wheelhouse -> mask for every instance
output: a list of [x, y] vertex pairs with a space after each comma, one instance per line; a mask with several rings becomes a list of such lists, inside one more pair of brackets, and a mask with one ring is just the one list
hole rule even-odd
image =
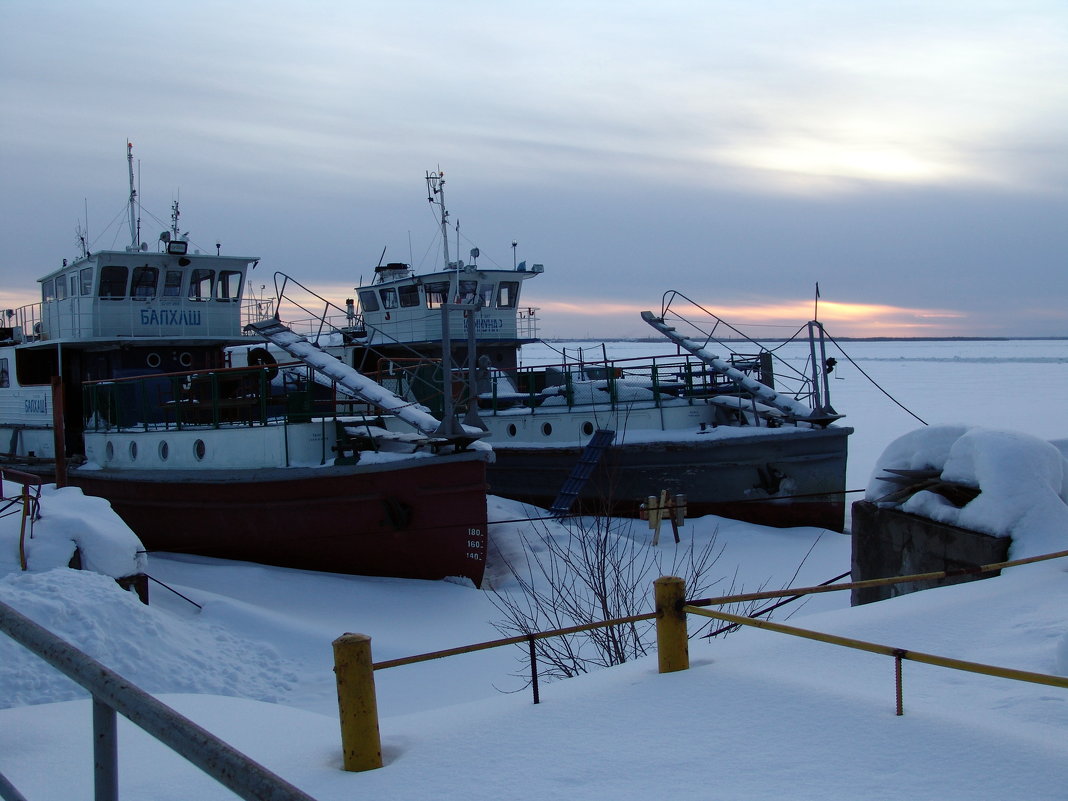
[[503, 344], [512, 349], [537, 339], [536, 309], [524, 307], [519, 303], [523, 282], [543, 272], [543, 266], [535, 263], [529, 271], [523, 263], [513, 270], [493, 269], [484, 270], [461, 262], [455, 269], [430, 274], [414, 275], [406, 264], [389, 264], [379, 269], [376, 283], [357, 290], [361, 319], [368, 333], [367, 345], [389, 350], [391, 345], [427, 350], [440, 350], [443, 326], [443, 308], [448, 304], [466, 304], [470, 309], [449, 311], [449, 324], [461, 348], [466, 340], [469, 326], [474, 326], [474, 336], [481, 349]]
[[241, 332], [241, 303], [247, 268], [257, 260], [244, 257], [189, 255], [172, 241], [165, 252], [151, 253], [140, 251], [102, 251], [81, 258], [40, 279], [41, 301], [39, 310], [26, 309], [21, 320], [13, 321], [23, 342], [40, 341], [133, 340], [174, 336], [192, 339], [238, 338]]
[[139, 248], [90, 253], [40, 278], [40, 302], [0, 313], [0, 410], [9, 425], [0, 426], [0, 437], [8, 436], [10, 453], [52, 456], [53, 377], [62, 379], [64, 404], [67, 409], [67, 451], [77, 453], [80, 449], [81, 382], [225, 367], [224, 346], [242, 341], [243, 297], [247, 272], [259, 259], [187, 252], [188, 243], [169, 239], [158, 253]]

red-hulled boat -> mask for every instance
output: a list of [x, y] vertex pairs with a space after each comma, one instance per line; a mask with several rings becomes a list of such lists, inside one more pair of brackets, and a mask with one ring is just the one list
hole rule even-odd
[[249, 307], [261, 321], [271, 311], [261, 299], [245, 304], [246, 274], [260, 259], [191, 251], [187, 237], [179, 233], [177, 203], [173, 208], [171, 230], [162, 233], [154, 249], [140, 243], [130, 149], [130, 246], [120, 251], [88, 251], [40, 278], [41, 302], [6, 312], [7, 326], [0, 329], [0, 443], [7, 459], [45, 469], [55, 460], [55, 477], [108, 500], [150, 551], [174, 551], [324, 571], [428, 579], [458, 577], [480, 585], [486, 556], [486, 463], [490, 452], [473, 434], [443, 435], [419, 419], [419, 433], [400, 439], [386, 433], [371, 404], [390, 403], [385, 395], [369, 391], [363, 401], [316, 400], [317, 371], [330, 364], [309, 357], [281, 372], [271, 359], [238, 368], [228, 366], [227, 347], [251, 341], [242, 331]]

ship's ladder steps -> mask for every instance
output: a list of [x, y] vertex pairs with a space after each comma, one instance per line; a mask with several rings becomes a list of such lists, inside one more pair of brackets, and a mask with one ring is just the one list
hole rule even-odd
[[584, 449], [578, 461], [565, 481], [551, 507], [550, 511], [554, 517], [560, 517], [569, 513], [572, 505], [587, 483], [597, 465], [599, 464], [605, 452], [614, 439], [614, 430], [597, 429]]

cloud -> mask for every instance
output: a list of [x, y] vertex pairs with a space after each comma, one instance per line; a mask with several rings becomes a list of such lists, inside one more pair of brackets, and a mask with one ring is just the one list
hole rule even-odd
[[[1055, 334], [1068, 329], [1051, 298], [1065, 294], [1064, 186], [1068, 184], [1068, 13], [1061, 2], [830, 2], [616, 2], [508, 4], [475, 0], [456, 7], [423, 0], [384, 4], [191, 2], [158, 7], [117, 0], [69, 4], [60, 20], [49, 4], [13, 0], [0, 4], [0, 24], [11, 33], [0, 56], [0, 95], [13, 113], [0, 132], [0, 215], [18, 235], [0, 239], [0, 276], [12, 287], [71, 254], [71, 231], [87, 212], [95, 238], [125, 196], [124, 142], [128, 135], [145, 161], [144, 206], [166, 220], [169, 202], [179, 191], [194, 240], [264, 256], [262, 270], [283, 269], [307, 282], [349, 294], [387, 245], [388, 258], [429, 266], [422, 171], [440, 165], [449, 176], [453, 210], [466, 235], [510, 265], [509, 241], [519, 239], [549, 270], [530, 297], [589, 298], [634, 309], [631, 298], [658, 298], [665, 285], [706, 289], [727, 307], [760, 314], [819, 279], [836, 301], [886, 305], [841, 323], [924, 331], [953, 326]], [[620, 332], [636, 326], [608, 305], [586, 319]], [[546, 315], [569, 314], [546, 303]]]

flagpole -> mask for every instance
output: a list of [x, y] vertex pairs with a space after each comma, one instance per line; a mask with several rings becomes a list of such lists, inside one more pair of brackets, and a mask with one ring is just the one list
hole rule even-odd
[[818, 280], [815, 285], [814, 313], [814, 321], [818, 321], [818, 303], [820, 296]]

